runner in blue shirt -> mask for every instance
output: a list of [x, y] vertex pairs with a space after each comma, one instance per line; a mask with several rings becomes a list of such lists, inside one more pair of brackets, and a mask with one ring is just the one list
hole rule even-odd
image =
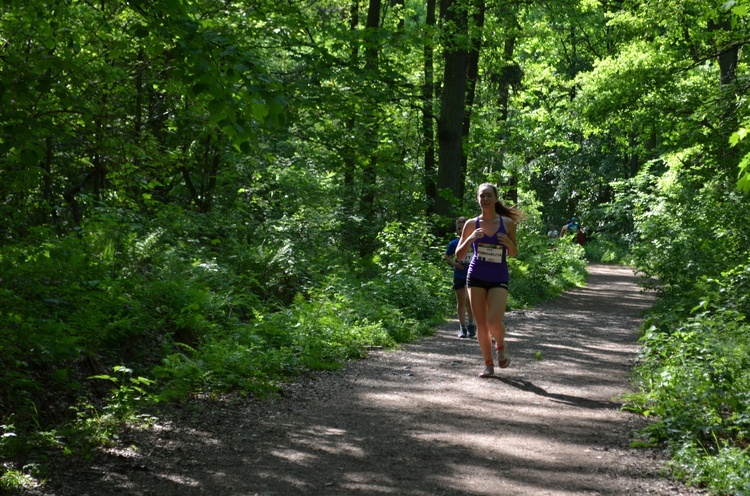
[[[459, 338], [474, 338], [476, 335], [476, 328], [473, 315], [471, 308], [468, 304], [466, 284], [467, 272], [472, 253], [470, 252], [460, 261], [456, 260], [455, 256], [456, 248], [460, 239], [461, 238], [457, 237], [449, 243], [445, 253], [445, 259], [453, 268], [453, 288], [455, 292], [457, 304], [457, 311], [460, 327], [458, 335]], [[456, 231], [460, 235], [466, 222], [466, 217], [459, 217], [456, 221]]]

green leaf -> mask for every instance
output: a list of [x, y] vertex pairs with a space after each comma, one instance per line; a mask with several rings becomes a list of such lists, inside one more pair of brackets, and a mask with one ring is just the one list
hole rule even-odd
[[140, 26], [137, 26], [134, 32], [134, 36], [138, 38], [146, 38], [149, 34], [149, 30], [147, 26], [143, 25], [138, 25]]
[[226, 117], [227, 109], [226, 104], [223, 100], [219, 99], [213, 99], [208, 104], [208, 110], [210, 114], [210, 121], [212, 125], [214, 125], [225, 117]]
[[739, 130], [733, 133], [732, 134], [729, 139], [730, 146], [734, 146], [738, 144], [746, 135], [748, 131], [744, 128], [740, 128]]
[[41, 156], [36, 149], [24, 149], [20, 154], [21, 161], [24, 165], [31, 166], [37, 165], [40, 160]]
[[737, 184], [738, 189], [744, 192], [745, 193], [750, 193], [750, 174], [745, 173], [738, 181]]
[[201, 82], [200, 82], [193, 85], [192, 90], [193, 95], [197, 96], [198, 95], [208, 90], [209, 89], [209, 85], [205, 83]]
[[269, 113], [268, 106], [264, 104], [253, 104], [252, 109], [253, 117], [257, 120], [262, 122]]
[[118, 382], [117, 378], [107, 375], [101, 374], [99, 375], [89, 376], [88, 379], [95, 379], [108, 380], [114, 383]]

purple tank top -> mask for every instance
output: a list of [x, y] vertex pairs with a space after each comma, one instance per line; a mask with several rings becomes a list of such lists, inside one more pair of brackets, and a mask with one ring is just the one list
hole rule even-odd
[[[468, 270], [468, 277], [487, 282], [493, 283], [502, 282], [506, 283], [509, 282], [509, 275], [506, 257], [507, 248], [499, 242], [498, 233], [507, 234], [502, 217], [500, 217], [500, 226], [497, 232], [490, 236], [485, 234], [480, 238], [472, 243], [474, 254]], [[478, 229], [480, 224], [480, 219], [478, 216], [475, 221]]]

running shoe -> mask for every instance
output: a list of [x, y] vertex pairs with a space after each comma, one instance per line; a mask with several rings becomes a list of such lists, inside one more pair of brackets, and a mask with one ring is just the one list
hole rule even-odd
[[510, 358], [507, 349], [508, 346], [506, 342], [502, 349], [497, 348], [498, 362], [498, 368], [505, 368], [509, 366], [510, 362]]
[[492, 365], [486, 365], [483, 371], [479, 375], [480, 378], [488, 378], [494, 376], [494, 366]]

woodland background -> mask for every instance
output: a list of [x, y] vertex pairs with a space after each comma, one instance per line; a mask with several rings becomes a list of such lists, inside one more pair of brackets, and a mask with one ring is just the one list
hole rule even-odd
[[[488, 181], [498, 184], [507, 204], [517, 204], [528, 216], [519, 229], [520, 256], [512, 264], [511, 308], [531, 305], [584, 281], [586, 259], [629, 264], [649, 278], [661, 298], [643, 328], [643, 351], [633, 376], [640, 392], [627, 399], [627, 407], [657, 419], [640, 437], [645, 445], [665, 444], [672, 452], [674, 473], [717, 494], [750, 494], [750, 328], [750, 203], [748, 67], [742, 53], [748, 38], [748, 1], [666, 0], [392, 0], [248, 1], [194, 0], [7, 0], [0, 3], [0, 449], [4, 490], [35, 484], [47, 477], [45, 460], [54, 455], [82, 456], [101, 443], [116, 443], [119, 427], [145, 421], [166, 401], [188, 401], [193, 394], [272, 394], [277, 383], [307, 370], [335, 368], [377, 346], [392, 346], [421, 337], [453, 312], [450, 269], [442, 258], [456, 216], [476, 214], [476, 185]], [[551, 246], [545, 231], [576, 215], [589, 237], [585, 250], [566, 238]]]

